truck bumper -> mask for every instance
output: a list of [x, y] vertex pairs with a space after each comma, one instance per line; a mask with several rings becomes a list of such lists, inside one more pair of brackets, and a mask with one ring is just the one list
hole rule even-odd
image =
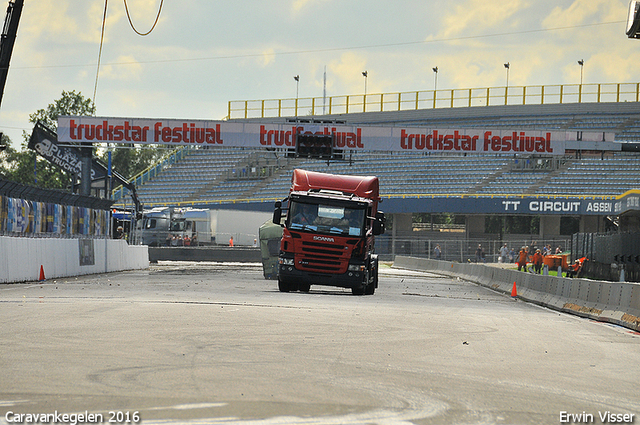
[[364, 276], [364, 272], [352, 272], [348, 271], [343, 274], [335, 274], [310, 272], [297, 270], [294, 266], [279, 264], [279, 279], [287, 282], [298, 283], [305, 283], [311, 285], [315, 285], [330, 286], [348, 288], [356, 288], [363, 285]]

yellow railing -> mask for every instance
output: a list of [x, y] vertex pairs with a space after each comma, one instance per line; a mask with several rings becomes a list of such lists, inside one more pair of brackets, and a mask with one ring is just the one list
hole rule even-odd
[[[188, 146], [171, 150], [153, 165], [142, 171], [129, 180], [129, 182], [133, 182], [137, 188], [153, 178], [162, 171], [164, 167], [175, 163], [186, 155], [186, 149], [190, 149], [192, 147]], [[111, 193], [111, 199], [118, 201], [126, 195], [125, 191], [127, 190], [121, 185], [113, 189]]]
[[578, 84], [481, 88], [420, 91], [408, 92], [332, 96], [325, 99], [320, 97], [260, 100], [228, 101], [228, 118], [252, 118], [306, 116], [333, 114], [391, 111], [444, 108], [507, 105], [620, 102], [638, 102], [640, 98], [640, 83], [609, 83], [605, 84]]

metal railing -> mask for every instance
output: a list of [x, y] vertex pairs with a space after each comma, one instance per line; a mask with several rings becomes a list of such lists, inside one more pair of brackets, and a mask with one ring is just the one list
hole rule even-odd
[[[507, 197], [517, 199], [522, 199], [530, 197], [538, 199], [550, 199], [565, 198], [569, 197], [578, 199], [595, 200], [613, 200], [618, 199], [621, 195], [610, 195], [588, 194], [577, 195], [557, 194], [501, 194], [497, 193], [469, 194], [450, 194], [445, 193], [435, 194], [422, 194], [409, 193], [405, 194], [380, 195], [382, 199], [424, 199], [447, 198], [502, 198]], [[196, 207], [200, 208], [209, 207], [213, 208], [220, 205], [238, 204], [239, 205], [246, 204], [265, 203], [280, 201], [285, 195], [279, 197], [267, 195], [263, 197], [241, 198], [228, 197], [230, 198], [212, 200], [208, 199], [201, 199], [188, 201], [170, 202], [144, 202], [145, 207], [175, 206], [176, 207]], [[114, 207], [125, 208], [133, 205], [131, 201], [126, 198], [120, 198]], [[241, 180], [241, 175], [235, 175], [236, 180]], [[248, 175], [244, 177], [248, 179]]]
[[[524, 238], [511, 236], [503, 240], [491, 239], [464, 238], [464, 232], [457, 238], [435, 238], [431, 236], [412, 235], [411, 237], [403, 236], [394, 236], [389, 232], [376, 237], [376, 252], [385, 261], [392, 260], [397, 255], [402, 255], [465, 263], [470, 262], [493, 263], [512, 263], [516, 269], [515, 261], [522, 246], [535, 246], [541, 250], [545, 246], [550, 245], [553, 253], [558, 247], [562, 252], [570, 247], [570, 240], [563, 237], [548, 239], [540, 239], [534, 235]], [[510, 254], [504, 259], [500, 257], [500, 249], [506, 243]], [[476, 259], [476, 251], [479, 244], [482, 248], [483, 254], [481, 259]], [[435, 248], [438, 244], [440, 251], [440, 257], [436, 258]]]
[[[153, 165], [139, 173], [130, 180], [137, 187], [138, 187], [154, 178], [162, 171], [166, 168], [169, 167], [186, 156], [189, 152], [187, 151], [192, 148], [189, 146], [179, 148], [170, 152]], [[121, 185], [112, 190], [111, 199], [118, 201], [129, 194], [129, 190]]]
[[390, 93], [347, 95], [324, 97], [228, 101], [228, 119], [296, 116], [312, 116], [317, 115], [426, 109], [484, 106], [578, 103], [625, 102], [638, 102], [640, 98], [640, 83], [608, 83], [604, 84], [579, 84], [524, 86], [436, 90]]

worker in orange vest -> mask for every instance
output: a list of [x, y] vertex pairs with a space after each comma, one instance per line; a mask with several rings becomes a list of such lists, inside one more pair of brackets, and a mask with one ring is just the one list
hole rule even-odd
[[527, 258], [528, 254], [528, 250], [527, 248], [523, 246], [519, 252], [519, 256], [517, 261], [518, 267], [518, 271], [522, 270], [523, 268], [525, 272], [526, 270]]
[[536, 274], [540, 274], [543, 262], [543, 257], [540, 249], [537, 249], [532, 259], [534, 266], [534, 270]]

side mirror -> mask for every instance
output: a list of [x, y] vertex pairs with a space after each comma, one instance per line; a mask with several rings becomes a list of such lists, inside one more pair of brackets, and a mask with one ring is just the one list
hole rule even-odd
[[273, 220], [272, 220], [274, 224], [281, 225], [282, 211], [282, 202], [278, 200], [275, 204], [275, 207], [273, 216]]
[[386, 219], [384, 215], [384, 213], [379, 211], [380, 212], [376, 212], [375, 219], [373, 222], [373, 234], [376, 235], [380, 235], [385, 233], [385, 225]]

